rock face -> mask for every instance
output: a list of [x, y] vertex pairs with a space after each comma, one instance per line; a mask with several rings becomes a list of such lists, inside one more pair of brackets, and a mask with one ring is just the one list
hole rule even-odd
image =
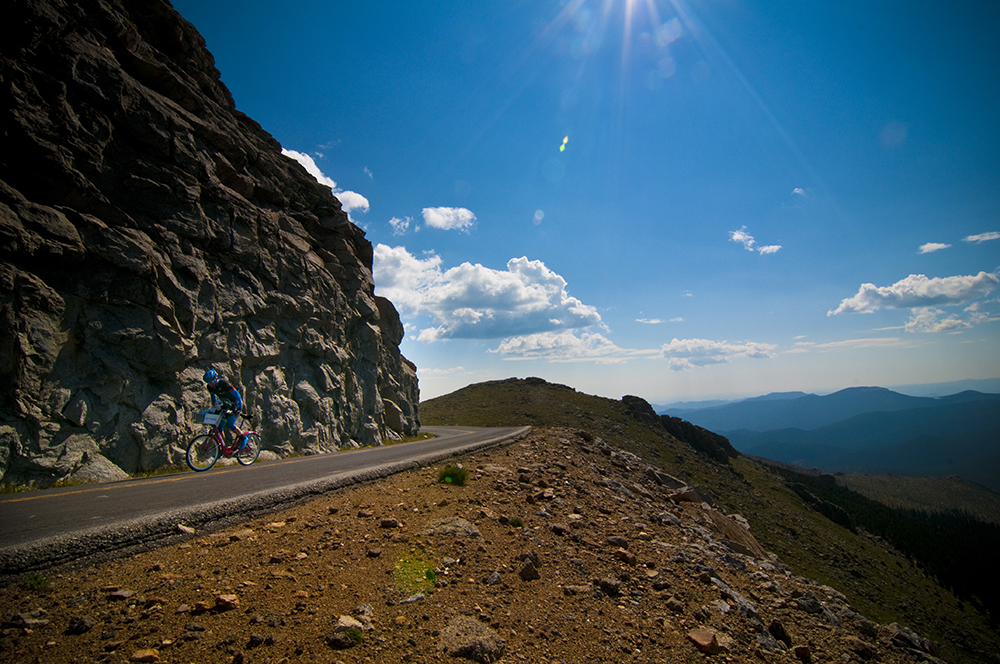
[[374, 296], [371, 244], [348, 219], [332, 192], [279, 152], [281, 146], [254, 121], [238, 111], [200, 35], [164, 0], [15, 0], [6, 7], [0, 38], [0, 372], [0, 473], [9, 481], [68, 477], [107, 478], [180, 461], [196, 415], [209, 401], [200, 375], [213, 366], [242, 391], [267, 449], [322, 452], [348, 445], [370, 445], [397, 434], [413, 435], [419, 428], [416, 368], [398, 353], [403, 329], [392, 303]]

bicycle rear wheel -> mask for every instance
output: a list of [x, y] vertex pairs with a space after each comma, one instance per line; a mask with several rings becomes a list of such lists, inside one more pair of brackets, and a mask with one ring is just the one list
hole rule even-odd
[[210, 469], [216, 462], [220, 454], [219, 446], [214, 436], [209, 434], [204, 434], [194, 438], [189, 444], [186, 455], [186, 461], [190, 468], [195, 471], [204, 471]]
[[247, 436], [245, 447], [237, 451], [235, 455], [239, 463], [245, 466], [253, 464], [259, 455], [261, 449], [260, 436], [255, 432], [251, 432], [245, 435]]

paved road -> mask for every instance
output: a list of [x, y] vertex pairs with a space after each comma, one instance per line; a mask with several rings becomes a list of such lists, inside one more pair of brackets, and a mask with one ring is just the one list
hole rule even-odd
[[202, 473], [190, 472], [144, 479], [7, 495], [0, 499], [0, 576], [8, 576], [95, 556], [105, 558], [150, 548], [181, 536], [176, 525], [182, 523], [202, 530], [244, 520], [347, 485], [377, 479], [404, 470], [513, 440], [525, 434], [528, 428], [423, 427], [422, 431], [435, 434], [438, 438], [411, 443], [257, 463], [252, 466], [219, 466]]

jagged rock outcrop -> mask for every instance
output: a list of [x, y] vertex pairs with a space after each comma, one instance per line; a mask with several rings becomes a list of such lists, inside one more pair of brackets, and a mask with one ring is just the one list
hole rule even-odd
[[653, 428], [661, 427], [677, 439], [686, 443], [696, 450], [722, 463], [727, 463], [729, 458], [734, 458], [740, 455], [733, 447], [727, 438], [681, 419], [665, 415], [659, 416], [650, 404], [639, 396], [627, 395], [621, 398], [631, 417]]
[[0, 35], [0, 364], [0, 474], [11, 480], [113, 477], [178, 461], [195, 416], [208, 400], [200, 375], [212, 365], [242, 390], [267, 447], [283, 451], [326, 451], [353, 444], [377, 444], [388, 435], [415, 433], [419, 426], [416, 369], [397, 350], [404, 331], [392, 303], [374, 296], [371, 245], [347, 217], [333, 193], [280, 153], [280, 145], [254, 121], [238, 111], [200, 35], [164, 0], [14, 0], [6, 5]]
[[729, 440], [725, 437], [679, 418], [664, 415], [659, 417], [662, 426], [672, 435], [676, 438], [687, 443], [697, 450], [722, 463], [727, 463], [729, 458], [734, 458], [741, 455], [732, 445]]

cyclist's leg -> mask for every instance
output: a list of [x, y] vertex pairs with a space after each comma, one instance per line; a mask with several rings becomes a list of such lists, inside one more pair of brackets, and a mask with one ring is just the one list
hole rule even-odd
[[227, 447], [233, 447], [238, 439], [239, 433], [235, 425], [237, 417], [235, 413], [231, 411], [227, 411], [221, 423], [220, 430], [223, 434], [224, 441]]

